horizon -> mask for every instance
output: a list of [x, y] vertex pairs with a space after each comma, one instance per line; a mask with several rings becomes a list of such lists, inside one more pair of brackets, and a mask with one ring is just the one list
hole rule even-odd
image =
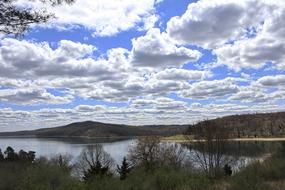
[[73, 4], [53, 7], [37, 2], [27, 2], [20, 0], [16, 2], [18, 6], [33, 9], [44, 7], [57, 17], [44, 24], [32, 26], [22, 37], [0, 34], [0, 132], [30, 130], [61, 126], [75, 122], [91, 120], [97, 122], [131, 125], [174, 125], [195, 123], [203, 120], [232, 115], [279, 112], [285, 110], [285, 40], [283, 32], [285, 28], [285, 3], [279, 0], [274, 1], [264, 0], [260, 1], [248, 0], [237, 1], [201, 0], [182, 0], [178, 3], [172, 0], [146, 0], [142, 1], [126, 0], [120, 1], [112, 0], [107, 2], [99, 1], [78, 0]]
[[53, 128], [64, 127], [68, 125], [80, 123], [90, 122], [97, 123], [115, 125], [122, 125], [139, 127], [148, 126], [158, 126], [162, 125], [169, 126], [182, 126], [189, 125], [189, 126], [197, 124], [197, 123], [209, 120], [213, 120], [221, 118], [236, 116], [252, 115], [261, 114], [268, 114], [281, 113], [285, 112], [285, 111], [277, 111], [275, 112], [260, 112], [241, 114], [229, 115], [225, 115], [220, 117], [210, 118], [212, 119], [206, 118], [192, 123], [176, 124], [178, 123], [168, 124], [153, 124], [135, 125], [131, 125], [122, 123], [118, 123], [102, 122], [94, 120], [88, 120], [76, 121], [58, 126], [42, 127], [42, 128], [18, 130], [2, 131], [0, 131], [0, 133], [12, 132], [31, 131], [39, 129], [48, 129]]

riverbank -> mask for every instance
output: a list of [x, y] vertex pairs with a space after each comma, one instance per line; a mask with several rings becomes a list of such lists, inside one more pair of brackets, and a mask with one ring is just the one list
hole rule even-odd
[[[248, 138], [231, 138], [226, 140], [229, 141], [241, 141], [245, 142], [249, 141], [268, 142], [285, 141], [285, 137], [265, 137], [257, 138], [252, 137]], [[197, 140], [192, 136], [179, 135], [175, 135], [175, 136], [164, 137], [160, 140], [170, 142], [182, 143], [191, 142], [195, 143], [196, 142], [200, 142], [204, 140]]]

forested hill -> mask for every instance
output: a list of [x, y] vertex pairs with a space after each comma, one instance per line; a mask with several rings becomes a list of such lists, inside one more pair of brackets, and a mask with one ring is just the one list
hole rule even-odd
[[167, 136], [179, 134], [183, 134], [189, 126], [185, 125], [160, 125], [138, 126], [134, 126], [114, 124], [109, 124], [97, 122], [89, 121], [81, 122], [74, 123], [64, 126], [52, 128], [38, 129], [39, 130], [28, 131], [10, 132], [0, 133], [0, 136], [22, 136], [45, 137], [103, 137], [128, 137], [141, 136], [156, 135]]
[[202, 126], [206, 124], [209, 125], [214, 125], [218, 128], [223, 128], [227, 131], [229, 135], [236, 138], [249, 137], [276, 137], [285, 136], [285, 112], [279, 112], [275, 113], [262, 113], [256, 114], [236, 115], [228, 116], [215, 119], [206, 121], [203, 121], [189, 127], [189, 132], [194, 134], [194, 128], [198, 126]]
[[127, 137], [144, 136], [153, 135], [168, 136], [180, 134], [184, 134], [188, 130], [189, 133], [193, 133], [195, 127], [203, 125], [207, 122], [208, 124], [217, 126], [220, 129], [226, 129], [230, 136], [239, 138], [246, 137], [272, 137], [285, 136], [285, 112], [279, 112], [277, 113], [269, 113], [255, 114], [237, 115], [227, 116], [211, 120], [200, 122], [194, 125], [158, 125], [136, 126], [113, 124], [109, 124], [97, 122], [89, 121], [73, 123], [65, 126], [41, 129], [30, 131], [8, 132], [0, 133], [0, 136], [22, 136], [45, 137]]

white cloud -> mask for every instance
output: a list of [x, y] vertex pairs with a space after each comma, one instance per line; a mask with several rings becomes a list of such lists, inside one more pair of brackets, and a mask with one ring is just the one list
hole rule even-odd
[[285, 75], [276, 75], [274, 76], [265, 76], [261, 78], [259, 78], [256, 82], [257, 86], [258, 84], [264, 87], [285, 87]]
[[75, 1], [72, 5], [67, 5], [51, 7], [52, 6], [47, 7], [38, 1], [28, 2], [24, 0], [20, 0], [17, 4], [25, 7], [30, 6], [36, 9], [46, 7], [48, 11], [56, 15], [56, 19], [52, 21], [49, 25], [49, 27], [55, 27], [59, 29], [66, 29], [79, 27], [83, 27], [88, 29], [93, 32], [93, 36], [109, 36], [114, 35], [122, 31], [125, 31], [140, 25], [145, 25], [145, 28], [149, 28], [155, 20], [154, 19], [156, 0], [145, 0], [141, 1], [133, 0], [110, 0], [106, 1], [94, 0], [79, 0]]
[[197, 2], [189, 4], [187, 11], [180, 17], [174, 17], [167, 23], [167, 31], [170, 36], [179, 43], [186, 44], [193, 44], [208, 48], [214, 48], [229, 41], [241, 38], [244, 34], [246, 29], [250, 27], [258, 27], [263, 20], [268, 14], [268, 12], [272, 11], [275, 7], [269, 5], [265, 6], [266, 1], [248, 0], [237, 1], [233, 0], [224, 1], [216, 0], [201, 0]]
[[73, 97], [71, 95], [61, 96], [55, 96], [48, 92], [44, 89], [30, 89], [27, 88], [23, 89], [8, 89], [0, 90], [0, 101], [3, 102], [11, 103], [20, 105], [37, 104], [65, 104], [70, 103], [73, 101]]
[[251, 81], [251, 84], [247, 86], [240, 86], [239, 88], [239, 92], [229, 97], [229, 100], [235, 100], [241, 102], [253, 102], [251, 103], [265, 102], [273, 104], [275, 102], [279, 100], [284, 100], [285, 96], [285, 89], [284, 87], [285, 83], [285, 79], [284, 75], [277, 75], [275, 76], [265, 76], [260, 78], [255, 81]]
[[248, 87], [244, 87], [246, 88], [240, 89], [240, 91], [229, 98], [231, 100], [236, 100], [242, 102], [266, 102], [270, 100], [270, 99], [269, 95], [259, 90], [255, 89], [248, 89]]
[[202, 80], [204, 79], [212, 76], [212, 73], [209, 71], [204, 71], [192, 70], [180, 69], [173, 68], [169, 69], [166, 69], [155, 74], [154, 75], [153, 77], [158, 79], [167, 80], [177, 80], [185, 81], [194, 80]]
[[[191, 106], [184, 102], [170, 99], [168, 98], [156, 98], [154, 99], [141, 99], [131, 102], [129, 106], [122, 107], [81, 105], [70, 109], [62, 109], [58, 108], [54, 109], [48, 109], [48, 108], [39, 110], [31, 111], [12, 110], [12, 108], [0, 109], [0, 118], [1, 116], [0, 125], [2, 126], [1, 131], [32, 129], [38, 128], [39, 126], [46, 127], [59, 126], [73, 122], [79, 121], [90, 120], [90, 118], [97, 121], [106, 122], [106, 120], [111, 123], [119, 123], [135, 125], [150, 124], [187, 124], [207, 119], [228, 115], [246, 113], [284, 111], [284, 105], [269, 104], [259, 103], [253, 106], [234, 104], [211, 104], [203, 105], [195, 103]], [[11, 128], [11, 122], [15, 127]]]
[[203, 81], [195, 83], [192, 84], [189, 89], [188, 89], [181, 91], [181, 95], [186, 98], [197, 99], [217, 99], [222, 98], [226, 96], [231, 95], [238, 92], [239, 91], [239, 87], [235, 82], [239, 79], [230, 78], [226, 78], [222, 80]]
[[201, 53], [195, 50], [188, 49], [184, 47], [177, 47], [168, 37], [165, 33], [161, 33], [159, 29], [153, 28], [148, 31], [146, 35], [132, 40], [133, 47], [132, 52], [131, 58], [134, 65], [142, 67], [159, 68], [175, 67], [179, 67], [185, 63], [197, 61], [201, 57]]
[[284, 42], [285, 22], [285, 6], [284, 1], [276, 0], [277, 1], [263, 0], [243, 0], [239, 1], [231, 0], [226, 1], [212, 0], [201, 0], [197, 2], [189, 4], [187, 11], [180, 17], [174, 17], [167, 23], [167, 33], [176, 43], [197, 45], [206, 48], [215, 50], [212, 52], [217, 55], [217, 65], [226, 65], [230, 68], [239, 71], [244, 68], [260, 69], [268, 63], [272, 63], [276, 68], [281, 70], [285, 68], [284, 56], [285, 48]]
[[116, 69], [125, 67], [124, 62], [126, 58], [124, 54], [126, 50], [120, 48], [116, 49], [110, 49], [107, 53], [106, 58], [99, 58], [96, 60], [90, 57], [90, 55], [96, 48], [90, 45], [83, 44], [65, 40], [60, 41], [57, 48], [54, 51], [47, 42], [38, 43], [34, 43], [24, 40], [20, 41], [15, 39], [6, 38], [1, 41], [0, 52], [0, 69], [1, 75], [8, 78], [25, 79], [36, 79], [46, 77], [56, 76], [61, 78], [68, 77], [87, 77], [93, 76], [101, 80], [105, 79], [111, 76], [115, 77]]
[[267, 63], [271, 63], [276, 68], [281, 70], [285, 68], [285, 46], [284, 42], [285, 22], [285, 8], [280, 12], [275, 12], [274, 16], [270, 17], [265, 21], [261, 31], [253, 38], [247, 38], [243, 40], [238, 41], [235, 43], [226, 45], [214, 51], [217, 55], [219, 63], [224, 64], [233, 69], [238, 71], [244, 68], [251, 68], [258, 69], [263, 67]]

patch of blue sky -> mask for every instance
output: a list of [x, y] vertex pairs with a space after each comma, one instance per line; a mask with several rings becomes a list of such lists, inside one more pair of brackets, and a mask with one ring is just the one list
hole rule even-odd
[[251, 79], [255, 79], [255, 80], [265, 76], [283, 75], [285, 74], [285, 70], [279, 70], [275, 68], [276, 69], [272, 68], [275, 66], [271, 64], [267, 64], [265, 67], [258, 69], [244, 69], [243, 72], [250, 75], [253, 78]]
[[182, 67], [185, 69], [200, 69], [207, 64], [215, 62], [217, 58], [217, 56], [213, 54], [211, 50], [201, 48], [201, 47], [190, 45], [186, 46], [184, 46], [190, 49], [197, 50], [202, 54], [201, 58], [198, 60], [197, 61], [186, 64]]
[[1, 86], [0, 84], [0, 90], [3, 90], [14, 89], [13, 87], [5, 86]]
[[220, 80], [221, 80], [227, 77], [231, 77], [231, 74], [232, 76], [234, 72], [229, 71], [228, 67], [224, 65], [220, 65], [220, 66], [212, 68], [212, 70], [211, 70], [214, 74], [213, 78], [211, 79]]
[[69, 92], [69, 90], [64, 88], [55, 88], [57, 89], [53, 88], [49, 88], [45, 90], [48, 90], [46, 91], [54, 95], [55, 96], [63, 96], [68, 94]]
[[107, 36], [99, 37], [101, 36], [93, 37], [91, 36], [92, 31], [84, 28], [78, 28], [69, 30], [45, 29], [39, 29], [33, 30], [26, 35], [21, 38], [37, 42], [41, 42], [45, 41], [50, 43], [52, 49], [56, 49], [58, 46], [58, 42], [62, 40], [69, 40], [74, 42], [78, 42], [95, 46], [98, 50], [93, 53], [96, 56], [106, 53], [109, 49], [114, 48], [123, 48], [131, 50], [132, 46], [131, 39], [136, 38], [145, 34], [145, 31], [139, 31], [134, 28], [127, 31], [123, 31], [113, 36]]
[[158, 4], [156, 7], [157, 13], [159, 14], [160, 18], [160, 27], [163, 32], [166, 29], [167, 23], [171, 18], [175, 16], [180, 16], [184, 14], [187, 9], [187, 8], [190, 3], [197, 2], [197, 0], [178, 0], [180, 1], [174, 0], [164, 0], [163, 2]]
[[128, 103], [126, 102], [113, 102], [101, 100], [91, 99], [85, 99], [80, 97], [76, 97], [74, 101], [72, 102], [73, 106], [82, 105], [89, 105], [93, 106], [98, 105], [104, 105], [110, 107], [124, 107], [128, 105]]
[[245, 37], [246, 36], [248, 38], [255, 38], [257, 35], [258, 31], [256, 27], [250, 27], [246, 29]]

